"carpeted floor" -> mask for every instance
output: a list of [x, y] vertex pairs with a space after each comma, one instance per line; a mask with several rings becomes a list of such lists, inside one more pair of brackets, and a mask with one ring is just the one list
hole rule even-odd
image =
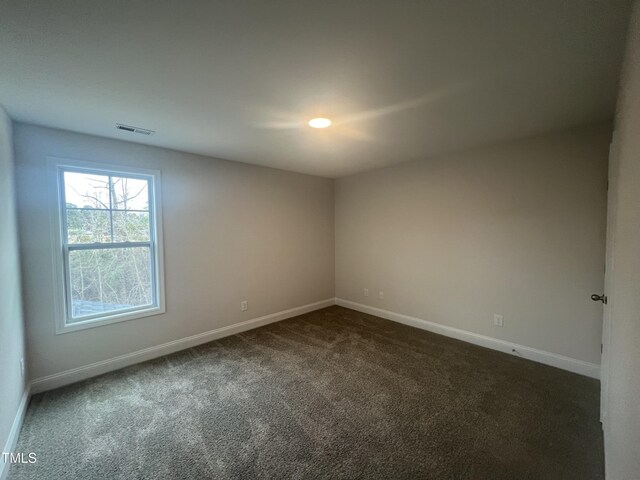
[[335, 306], [320, 310], [43, 394], [32, 398], [19, 440], [18, 451], [37, 453], [36, 464], [12, 466], [9, 479], [224, 479], [337, 478], [518, 479], [603, 479], [603, 444], [598, 416], [599, 384], [594, 380]]

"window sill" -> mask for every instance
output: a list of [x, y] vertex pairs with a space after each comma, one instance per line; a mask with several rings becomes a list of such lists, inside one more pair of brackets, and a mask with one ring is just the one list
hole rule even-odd
[[112, 324], [161, 314], [165, 313], [165, 307], [154, 306], [141, 310], [137, 310], [133, 312], [116, 313], [98, 318], [93, 318], [89, 320], [75, 322], [62, 325], [58, 324], [56, 328], [56, 334], [62, 334], [103, 326]]

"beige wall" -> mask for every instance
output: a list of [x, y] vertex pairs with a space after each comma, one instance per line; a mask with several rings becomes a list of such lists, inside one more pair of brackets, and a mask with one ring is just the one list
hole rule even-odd
[[626, 480], [640, 478], [640, 3], [636, 2], [630, 33], [616, 123], [617, 139], [617, 160], [611, 173], [613, 190], [612, 243], [608, 247], [612, 249], [613, 265], [607, 272], [610, 326], [605, 345], [605, 362], [603, 366], [603, 387], [608, 386], [603, 395], [608, 409], [604, 424], [605, 438], [606, 478], [610, 480]]
[[[265, 315], [334, 297], [334, 197], [332, 180], [287, 172], [62, 131], [17, 124], [15, 130], [16, 171], [24, 279], [25, 311], [32, 378], [37, 378]], [[47, 156], [158, 169], [162, 172], [166, 314], [56, 336], [52, 307], [53, 297], [46, 167]], [[241, 300], [249, 301], [249, 311], [240, 312]]]
[[[24, 343], [20, 273], [17, 228], [14, 195], [12, 124], [1, 105], [0, 108], [0, 448], [4, 448], [17, 412], [25, 387], [25, 382], [21, 374], [20, 361], [24, 356]], [[0, 473], [3, 469], [2, 458], [0, 460]]]
[[[591, 293], [603, 291], [607, 163], [611, 126], [607, 124], [525, 139], [424, 161], [418, 161], [338, 179], [336, 183], [336, 297], [597, 364], [600, 360], [602, 307], [589, 299]], [[493, 327], [493, 313], [504, 314], [504, 328]], [[363, 288], [370, 289], [370, 297], [363, 297]], [[378, 299], [378, 290], [384, 290], [384, 299]]]

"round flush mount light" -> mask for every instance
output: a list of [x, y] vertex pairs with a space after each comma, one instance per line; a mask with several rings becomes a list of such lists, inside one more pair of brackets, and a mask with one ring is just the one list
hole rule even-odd
[[329, 127], [332, 123], [330, 119], [326, 118], [318, 117], [320, 118], [315, 118], [311, 119], [308, 123], [309, 126], [313, 128], [321, 129]]

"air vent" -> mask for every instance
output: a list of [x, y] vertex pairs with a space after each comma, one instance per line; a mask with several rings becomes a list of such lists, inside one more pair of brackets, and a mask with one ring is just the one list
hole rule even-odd
[[142, 128], [117, 123], [116, 126], [117, 129], [129, 132], [141, 134], [146, 135], [151, 135], [155, 133], [155, 131]]

